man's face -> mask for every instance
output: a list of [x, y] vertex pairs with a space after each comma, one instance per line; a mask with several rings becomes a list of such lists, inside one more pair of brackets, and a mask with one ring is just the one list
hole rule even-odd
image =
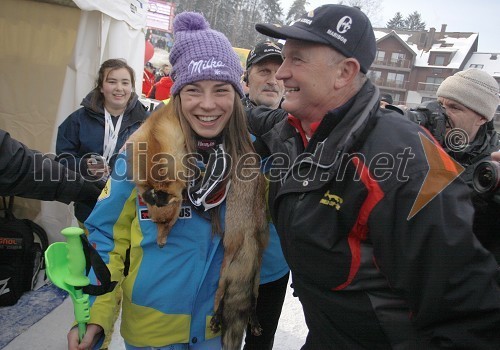
[[249, 70], [247, 79], [247, 85], [249, 89], [249, 98], [258, 105], [262, 105], [273, 108], [278, 108], [284, 93], [284, 82], [276, 79], [275, 75], [282, 62], [281, 58], [276, 56], [272, 56], [252, 65]]
[[386, 108], [387, 105], [389, 105], [389, 103], [385, 101], [381, 100], [380, 103], [380, 108]]
[[456, 101], [438, 96], [438, 100], [444, 108], [446, 113], [449, 118], [450, 123], [452, 128], [448, 127], [448, 131], [452, 129], [459, 129], [464, 130], [466, 134], [469, 142], [473, 141], [479, 129], [483, 124], [487, 122], [487, 119], [470, 109], [461, 104]]
[[320, 120], [331, 107], [335, 105], [336, 100], [335, 91], [335, 83], [340, 73], [339, 68], [335, 61], [338, 57], [333, 49], [325, 45], [296, 40], [288, 39], [284, 45], [283, 54], [284, 61], [276, 74], [277, 79], [283, 80], [285, 88], [284, 100], [281, 107], [299, 119]]

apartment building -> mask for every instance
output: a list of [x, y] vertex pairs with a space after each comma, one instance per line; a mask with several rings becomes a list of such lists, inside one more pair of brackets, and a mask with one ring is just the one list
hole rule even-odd
[[[439, 32], [432, 28], [427, 31], [417, 31], [395, 30], [384, 28], [374, 28], [377, 44], [377, 55], [367, 75], [380, 89], [382, 93], [389, 93], [393, 96], [394, 104], [406, 105], [411, 108], [417, 106], [423, 102], [436, 99], [436, 91], [443, 80], [459, 71], [474, 67], [485, 70], [494, 77], [500, 85], [500, 53], [477, 53], [479, 33], [467, 32], [446, 32], [447, 25], [443, 24]], [[500, 124], [500, 107], [495, 118]]]

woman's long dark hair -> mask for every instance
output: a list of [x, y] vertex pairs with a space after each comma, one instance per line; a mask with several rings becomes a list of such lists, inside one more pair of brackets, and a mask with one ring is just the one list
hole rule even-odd
[[[228, 178], [230, 179], [236, 176], [236, 165], [239, 159], [243, 156], [255, 152], [248, 130], [247, 123], [247, 118], [241, 101], [238, 94], [235, 92], [233, 111], [226, 126], [222, 131], [224, 148], [232, 160], [232, 164]], [[182, 111], [180, 93], [171, 98], [170, 103], [174, 103], [174, 110], [179, 119], [186, 141], [187, 154], [194, 154], [197, 152], [196, 145], [196, 135], [187, 120]], [[220, 208], [218, 206], [209, 210], [212, 223], [212, 230], [214, 234], [222, 234], [222, 227], [220, 221]]]

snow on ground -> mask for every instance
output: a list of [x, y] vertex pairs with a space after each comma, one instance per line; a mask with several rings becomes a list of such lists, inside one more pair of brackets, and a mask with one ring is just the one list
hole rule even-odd
[[[298, 299], [292, 295], [293, 291], [289, 286], [285, 299], [274, 343], [273, 350], [299, 350], [305, 342], [308, 330], [305, 324], [302, 307]], [[119, 334], [119, 332], [114, 332], [111, 343], [110, 342], [109, 350], [124, 350], [125, 348], [123, 340]], [[118, 330], [120, 320], [118, 320], [115, 329]]]
[[[29, 349], [46, 350], [67, 350], [66, 336], [73, 319], [73, 309], [71, 298], [67, 297], [63, 303], [42, 319], [16, 338], [1, 350], [25, 350]], [[297, 350], [301, 348], [305, 341], [307, 330], [304, 320], [302, 308], [297, 298], [292, 296], [292, 289], [288, 288], [273, 348], [275, 350]], [[123, 340], [119, 334], [119, 320], [118, 320], [109, 350], [125, 350]]]

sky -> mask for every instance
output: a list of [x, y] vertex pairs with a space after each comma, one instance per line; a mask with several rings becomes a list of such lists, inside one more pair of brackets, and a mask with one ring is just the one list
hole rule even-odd
[[[409, 14], [415, 11], [419, 12], [427, 30], [431, 27], [436, 28], [436, 31], [440, 31], [442, 24], [447, 24], [447, 32], [475, 32], [479, 33], [478, 52], [495, 52], [500, 53], [500, 39], [497, 38], [500, 31], [500, 1], [496, 0], [420, 0], [416, 1], [388, 0], [380, 0], [381, 8], [381, 20], [372, 23], [374, 27], [385, 27], [385, 24], [399, 11], [405, 17]], [[307, 11], [311, 10], [324, 4], [333, 3], [339, 3], [335, 0], [308, 0], [310, 5], [305, 7]], [[294, 0], [280, 0], [282, 6], [285, 10], [285, 15]]]

